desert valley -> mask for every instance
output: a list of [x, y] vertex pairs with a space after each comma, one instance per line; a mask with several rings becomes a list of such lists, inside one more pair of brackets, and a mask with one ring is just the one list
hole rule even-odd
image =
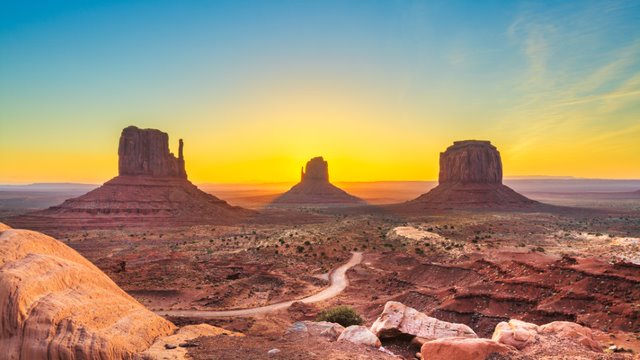
[[[390, 358], [459, 359], [633, 359], [640, 351], [640, 194], [595, 181], [576, 193], [567, 192], [558, 179], [521, 181], [527, 197], [504, 185], [499, 151], [488, 141], [459, 141], [440, 154], [440, 184], [359, 184], [350, 188], [357, 197], [329, 183], [329, 163], [321, 158], [311, 159], [301, 173], [301, 182], [286, 192], [286, 185], [220, 190], [252, 209], [231, 204], [194, 186], [188, 179], [181, 139], [177, 158], [169, 152], [167, 134], [157, 130], [126, 127], [119, 138], [119, 175], [94, 189], [43, 210], [33, 197], [56, 202], [62, 194], [87, 191], [68, 184], [1, 189], [4, 228], [0, 238], [3, 325], [0, 342], [11, 358], [60, 358], [239, 359], [252, 358], [383, 359]], [[361, 318], [351, 326], [319, 321], [324, 311], [346, 305]], [[403, 202], [378, 200], [421, 190], [425, 193]], [[640, 185], [621, 181], [619, 187]], [[587, 198], [600, 206], [579, 202]], [[15, 204], [31, 204], [28, 211]]]
[[0, 360], [392, 360], [640, 360], [640, 0], [514, 0], [508, 1], [442, 0], [135, 0], [0, 0]]

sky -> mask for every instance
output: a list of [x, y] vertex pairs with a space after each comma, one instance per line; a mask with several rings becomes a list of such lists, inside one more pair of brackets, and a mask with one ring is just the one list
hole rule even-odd
[[298, 180], [301, 166], [313, 156], [325, 156], [333, 181], [437, 180], [439, 153], [454, 141], [468, 139], [491, 140], [501, 152], [505, 176], [571, 176], [593, 178], [640, 178], [640, 1], [250, 1], [25, 1], [1, 0], [0, 5], [0, 183], [63, 182], [101, 183], [116, 175], [118, 136], [126, 125], [160, 129], [169, 133], [171, 150], [177, 152], [178, 138], [184, 139], [187, 172], [194, 183], [254, 183]]

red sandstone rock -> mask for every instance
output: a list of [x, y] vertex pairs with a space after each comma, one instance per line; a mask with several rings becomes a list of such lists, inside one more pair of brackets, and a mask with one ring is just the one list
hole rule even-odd
[[527, 345], [538, 341], [538, 333], [539, 327], [535, 324], [529, 323], [514, 319], [512, 319], [507, 322], [500, 322], [496, 327], [491, 339], [500, 343], [512, 346], [519, 350], [524, 349]]
[[131, 359], [136, 354], [147, 349], [158, 337], [172, 334], [175, 329], [173, 324], [149, 311], [122, 290], [105, 274], [75, 251], [59, 241], [40, 233], [24, 230], [9, 230], [0, 233], [0, 346], [2, 359]]
[[301, 182], [308, 181], [316, 181], [329, 182], [328, 169], [328, 162], [321, 157], [315, 157], [308, 161], [306, 165], [306, 171], [301, 171]]
[[556, 321], [539, 326], [539, 333], [543, 335], [554, 336], [572, 341], [585, 347], [593, 351], [598, 352], [602, 351], [600, 344], [596, 340], [591, 329], [572, 322], [562, 321]]
[[439, 185], [427, 193], [408, 203], [408, 207], [429, 208], [445, 208], [490, 207], [513, 206], [518, 207], [532, 205], [537, 203], [519, 194], [508, 187], [502, 184], [502, 165], [500, 155], [496, 148], [488, 141], [466, 140], [468, 141], [457, 141], [444, 152], [440, 154], [440, 162]]
[[360, 205], [365, 202], [354, 196], [335, 186], [329, 182], [328, 167], [328, 163], [321, 157], [316, 157], [307, 162], [306, 167], [301, 173], [301, 181], [288, 191], [277, 198], [271, 204], [271, 206], [280, 207], [288, 207], [307, 206], [314, 207]]
[[451, 337], [429, 341], [424, 343], [421, 349], [422, 360], [449, 360], [453, 359], [460, 360], [482, 360], [490, 358], [490, 355], [499, 354], [504, 355], [511, 354], [515, 354], [515, 349], [507, 345], [501, 344], [489, 339], [477, 338]]
[[174, 177], [187, 178], [183, 153], [183, 142], [181, 138], [179, 141], [179, 154], [177, 159], [169, 150], [168, 141], [168, 134], [156, 129], [140, 129], [134, 126], [129, 126], [122, 131], [119, 143], [118, 153], [119, 157], [119, 175], [147, 175], [159, 177]]
[[200, 190], [187, 179], [183, 154], [183, 141], [180, 141], [178, 159], [169, 152], [167, 133], [152, 129], [142, 130], [131, 126], [123, 129], [119, 144], [119, 175], [86, 194], [45, 210], [31, 213], [6, 221], [13, 226], [33, 229], [78, 228], [106, 228], [122, 226], [217, 224], [235, 222], [256, 213], [250, 210], [232, 206], [216, 197]]
[[498, 184], [502, 184], [502, 165], [500, 155], [495, 146], [488, 141], [465, 140], [467, 141], [457, 141], [444, 152], [440, 154], [440, 165], [439, 184], [456, 183], [477, 183]]
[[476, 333], [466, 325], [462, 324], [446, 322], [429, 316], [399, 302], [393, 301], [388, 301], [385, 305], [384, 310], [372, 325], [371, 330], [375, 335], [381, 338], [388, 337], [394, 337], [403, 334], [415, 336], [428, 340], [452, 337], [462, 337], [477, 338]]
[[523, 321], [511, 319], [509, 322], [502, 322], [497, 325], [491, 339], [500, 343], [512, 346], [528, 354], [549, 352], [553, 350], [555, 344], [568, 344], [573, 348], [588, 352], [602, 352], [600, 344], [596, 340], [591, 329], [572, 322], [562, 321], [555, 321], [541, 326]]

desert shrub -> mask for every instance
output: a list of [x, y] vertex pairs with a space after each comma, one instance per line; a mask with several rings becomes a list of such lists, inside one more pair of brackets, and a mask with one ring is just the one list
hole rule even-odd
[[337, 306], [332, 308], [324, 310], [317, 315], [316, 321], [325, 321], [337, 323], [345, 327], [353, 325], [359, 325], [363, 323], [362, 319], [357, 313], [354, 309], [349, 306]]

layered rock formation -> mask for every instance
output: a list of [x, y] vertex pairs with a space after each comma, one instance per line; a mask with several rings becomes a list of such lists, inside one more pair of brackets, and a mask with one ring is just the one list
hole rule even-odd
[[147, 310], [122, 290], [100, 270], [72, 249], [54, 239], [39, 233], [23, 230], [5, 230], [0, 235], [0, 310], [2, 314], [0, 325], [0, 348], [9, 359], [72, 359], [76, 358], [101, 359], [131, 358], [133, 354], [147, 349], [158, 337], [171, 334], [176, 328], [173, 324]]
[[390, 337], [394, 337], [402, 334], [414, 336], [425, 340], [429, 340], [452, 337], [460, 337], [477, 338], [476, 334], [469, 326], [462, 324], [445, 322], [429, 316], [399, 302], [394, 301], [390, 301], [385, 304], [384, 310], [372, 325], [371, 330], [375, 335], [381, 338]]
[[129, 126], [122, 131], [119, 143], [118, 153], [119, 157], [119, 175], [146, 175], [156, 177], [172, 177], [187, 178], [183, 153], [183, 148], [184, 144], [182, 139], [179, 140], [179, 153], [177, 159], [169, 150], [169, 145], [168, 134], [156, 129], [140, 129], [134, 126]]
[[502, 184], [502, 165], [500, 155], [496, 147], [487, 141], [466, 140], [468, 141], [457, 141], [444, 152], [440, 154], [440, 161], [439, 184], [471, 183]]
[[468, 140], [466, 141], [457, 141], [444, 152], [440, 154], [440, 162], [439, 185], [427, 193], [408, 203], [409, 205], [425, 208], [440, 208], [491, 207], [519, 207], [532, 205], [537, 203], [519, 194], [508, 187], [502, 184], [502, 165], [499, 151], [488, 141]]
[[2, 359], [127, 359], [141, 358], [150, 359], [168, 359], [187, 352], [178, 350], [168, 353], [164, 344], [171, 343], [176, 344], [202, 336], [233, 335], [237, 334], [207, 325], [188, 326], [175, 333], [175, 325], [151, 312], [122, 290], [105, 274], [74, 250], [53, 238], [37, 232], [11, 229], [0, 222], [0, 346]]
[[9, 220], [10, 225], [34, 229], [71, 228], [105, 228], [126, 225], [183, 225], [235, 222], [254, 213], [249, 210], [232, 206], [216, 197], [201, 191], [187, 179], [183, 151], [184, 143], [180, 139], [179, 146], [179, 153], [177, 158], [169, 151], [167, 134], [156, 129], [141, 129], [131, 126], [123, 129], [119, 143], [119, 175], [108, 181], [100, 187], [86, 194], [45, 210], [32, 213]]
[[306, 170], [301, 168], [301, 182], [312, 181], [329, 182], [328, 167], [328, 162], [321, 157], [315, 157], [308, 161], [306, 165]]
[[328, 167], [328, 163], [321, 157], [316, 157], [307, 162], [306, 167], [301, 172], [301, 181], [285, 193], [274, 200], [270, 205], [276, 207], [325, 207], [338, 206], [361, 205], [365, 202], [337, 187], [329, 182]]

